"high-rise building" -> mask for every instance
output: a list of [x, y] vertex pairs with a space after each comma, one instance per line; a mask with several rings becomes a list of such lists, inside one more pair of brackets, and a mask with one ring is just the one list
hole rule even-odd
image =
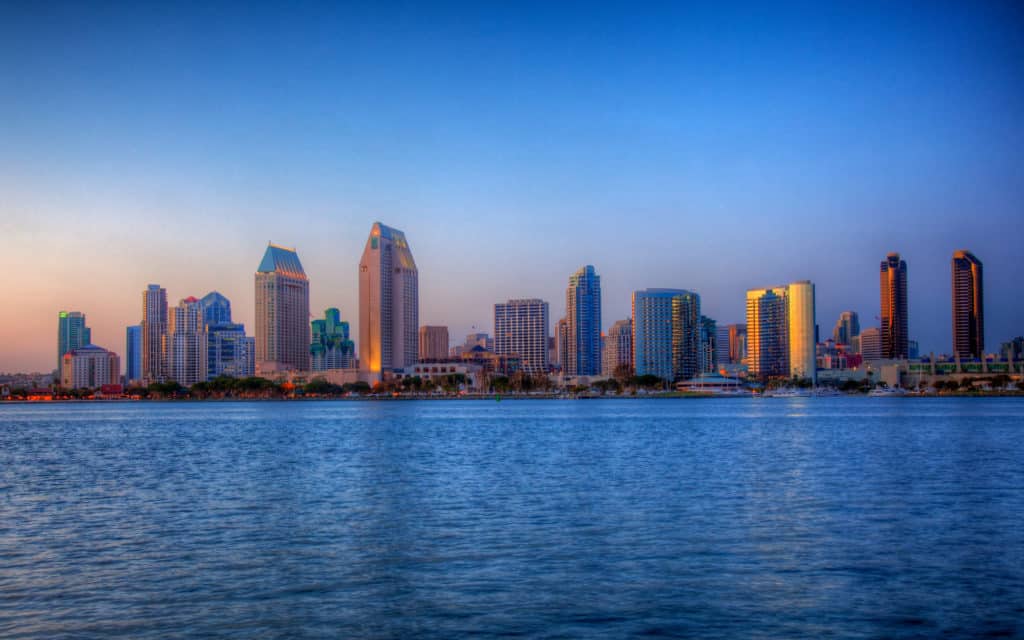
[[141, 325], [127, 326], [126, 333], [126, 370], [125, 379], [127, 383], [137, 382], [142, 379], [142, 329]]
[[729, 330], [730, 325], [718, 325], [716, 328], [716, 349], [717, 365], [725, 365], [731, 363], [730, 354]]
[[565, 362], [561, 363], [563, 375], [596, 375], [601, 373], [601, 296], [600, 278], [592, 265], [586, 265], [570, 276], [566, 294], [566, 317], [568, 337]]
[[554, 338], [555, 346], [555, 358], [553, 362], [549, 360], [552, 365], [556, 366], [564, 373], [566, 370], [568, 359], [569, 330], [567, 318], [563, 317], [556, 321]]
[[83, 313], [75, 311], [60, 311], [58, 315], [58, 353], [57, 374], [61, 374], [63, 363], [63, 355], [70, 351], [91, 344], [91, 330], [86, 325], [86, 319]]
[[205, 325], [207, 352], [207, 379], [211, 380], [223, 376], [237, 378], [249, 377], [255, 375], [255, 338], [246, 336], [244, 325], [230, 322], [219, 322]]
[[310, 366], [309, 282], [295, 250], [269, 244], [255, 274], [255, 356], [257, 373], [291, 370], [308, 371]]
[[745, 362], [747, 357], [747, 324], [728, 324], [728, 343], [729, 362], [736, 364], [740, 364]]
[[859, 336], [860, 344], [860, 353], [863, 361], [870, 361], [883, 359], [883, 341], [881, 329], [876, 327], [871, 327], [862, 331]]
[[500, 356], [518, 356], [520, 360], [520, 370], [530, 375], [545, 375], [548, 370], [549, 304], [539, 299], [513, 299], [494, 305], [494, 331], [495, 353]]
[[790, 367], [789, 356], [789, 319], [786, 287], [782, 286], [747, 290], [746, 298], [746, 331], [748, 375], [754, 378], [763, 379], [789, 376]]
[[360, 368], [377, 373], [406, 367], [415, 363], [418, 355], [418, 270], [404, 233], [375, 221], [364, 249], [359, 267], [359, 284]]
[[1018, 363], [1024, 358], [1024, 336], [1018, 336], [1010, 340], [1001, 344], [1000, 350], [1000, 354], [1002, 358]]
[[898, 253], [890, 253], [880, 264], [880, 282], [882, 357], [886, 359], [908, 359], [908, 334], [907, 264]]
[[817, 361], [816, 357], [817, 333], [815, 301], [815, 285], [809, 281], [799, 281], [787, 285], [788, 329], [790, 377], [808, 379], [814, 384], [817, 380]]
[[623, 367], [627, 367], [631, 372], [633, 359], [632, 354], [632, 319], [617, 320], [609, 329], [604, 341], [602, 374], [609, 376], [614, 375]]
[[218, 292], [214, 291], [209, 293], [200, 300], [203, 311], [203, 322], [207, 325], [219, 324], [232, 322], [232, 318], [230, 301], [224, 296]]
[[419, 346], [419, 360], [422, 362], [447, 359], [449, 351], [449, 334], [447, 326], [435, 326], [425, 325], [420, 327], [418, 336]]
[[982, 358], [984, 354], [983, 267], [981, 261], [968, 251], [960, 250], [954, 253], [952, 259], [952, 320], [953, 352], [961, 358]]
[[94, 389], [109, 384], [120, 384], [120, 363], [117, 354], [92, 344], [88, 344], [71, 350], [63, 355], [60, 373], [61, 387], [68, 389], [76, 389], [81, 388]]
[[158, 285], [150, 284], [142, 295], [142, 320], [140, 324], [142, 332], [142, 380], [146, 383], [160, 382], [166, 379], [168, 372], [166, 355], [167, 350], [168, 308], [166, 290]]
[[336, 308], [327, 308], [324, 313], [324, 318], [315, 320], [311, 322], [312, 336], [312, 343], [310, 349], [313, 371], [322, 371], [355, 367], [355, 346], [350, 337], [349, 322], [340, 320], [340, 311]]
[[853, 338], [857, 337], [860, 333], [859, 317], [857, 313], [853, 311], [844, 311], [840, 314], [833, 331], [833, 339], [835, 343], [848, 346], [853, 344]]
[[207, 380], [207, 338], [203, 321], [203, 306], [199, 299], [192, 296], [179, 301], [178, 305], [169, 310], [169, 325], [167, 358], [169, 366], [168, 374], [171, 379], [186, 387]]
[[696, 376], [700, 371], [701, 362], [700, 337], [700, 297], [695, 292], [679, 289], [648, 289], [634, 292], [632, 296], [632, 316], [634, 367], [636, 375], [653, 375], [668, 381], [684, 380]]
[[716, 321], [705, 316], [700, 317], [701, 326], [700, 330], [701, 344], [701, 371], [707, 373], [712, 373], [717, 370], [718, 358], [717, 331], [717, 326]]

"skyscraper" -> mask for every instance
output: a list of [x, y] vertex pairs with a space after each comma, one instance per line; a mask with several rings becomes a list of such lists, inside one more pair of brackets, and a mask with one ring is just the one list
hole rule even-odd
[[269, 244], [255, 274], [255, 356], [257, 372], [269, 372], [290, 370], [309, 371], [310, 365], [309, 282], [295, 250]]
[[61, 375], [63, 364], [63, 356], [70, 351], [91, 344], [91, 330], [86, 325], [86, 319], [83, 313], [75, 311], [60, 311], [58, 315], [58, 350], [57, 375]]
[[700, 296], [694, 292], [678, 289], [648, 289], [634, 292], [632, 296], [632, 314], [634, 369], [637, 376], [654, 375], [664, 380], [673, 381], [692, 378], [700, 372], [701, 359], [700, 348]]
[[494, 333], [495, 353], [500, 356], [519, 356], [521, 370], [530, 375], [545, 375], [548, 370], [549, 303], [538, 299], [514, 299], [494, 305]]
[[569, 331], [567, 318], [563, 317], [556, 321], [554, 337], [555, 346], [554, 350], [555, 354], [555, 360], [550, 363], [558, 367], [564, 373], [567, 367], [568, 357]]
[[808, 280], [791, 283], [787, 287], [788, 313], [789, 373], [790, 377], [808, 379], [814, 384], [817, 380], [816, 346], [817, 342], [815, 298], [815, 285]]
[[207, 352], [207, 379], [210, 380], [222, 376], [241, 378], [255, 375], [255, 338], [246, 336], [244, 325], [230, 322], [220, 322], [205, 325]]
[[952, 322], [953, 352], [963, 358], [982, 358], [984, 353], [983, 267], [981, 261], [968, 251], [960, 250], [954, 253], [952, 259]]
[[404, 233], [375, 221], [364, 249], [359, 267], [359, 284], [360, 368], [377, 373], [413, 365], [418, 355], [418, 270]]
[[168, 309], [165, 289], [155, 284], [150, 284], [143, 293], [142, 298], [143, 302], [141, 327], [142, 335], [142, 379], [146, 384], [164, 381], [168, 373], [166, 360]]
[[717, 370], [718, 358], [717, 325], [715, 320], [702, 315], [700, 318], [701, 326], [701, 372], [712, 373]]
[[355, 355], [354, 344], [350, 337], [349, 322], [340, 320], [340, 311], [336, 308], [327, 308], [324, 313], [324, 318], [312, 321], [312, 343], [310, 349], [313, 371], [322, 371], [355, 367]]
[[747, 324], [730, 324], [728, 327], [728, 346], [729, 360], [731, 363], [738, 364], [745, 362], [747, 355]]
[[126, 333], [126, 373], [125, 375], [126, 383], [130, 383], [140, 381], [142, 377], [142, 329], [141, 325], [127, 326]]
[[864, 361], [868, 361], [879, 360], [883, 358], [883, 343], [881, 330], [875, 326], [862, 331], [859, 336], [860, 348], [860, 353]]
[[853, 344], [853, 338], [859, 336], [860, 332], [859, 317], [857, 313], [853, 311], [844, 311], [840, 314], [833, 331], [833, 339], [835, 343], [848, 346]]
[[907, 286], [907, 265], [898, 253], [890, 253], [880, 264], [880, 286], [882, 353], [884, 359], [906, 359], [908, 355], [908, 309]]
[[617, 320], [609, 329], [604, 342], [603, 361], [602, 373], [609, 376], [614, 375], [624, 366], [631, 372], [633, 367], [632, 344], [632, 319]]
[[62, 387], [68, 389], [86, 388], [93, 389], [109, 384], [118, 384], [120, 380], [120, 365], [118, 356], [114, 353], [96, 345], [88, 344], [71, 350], [63, 356], [60, 372], [60, 382]]
[[207, 339], [203, 319], [203, 306], [199, 299], [192, 296], [179, 301], [178, 305], [170, 309], [167, 358], [169, 366], [168, 374], [171, 380], [187, 387], [207, 379]]
[[447, 326], [432, 326], [427, 325], [420, 327], [418, 337], [419, 346], [418, 355], [420, 362], [447, 359], [449, 352], [449, 334]]
[[754, 378], [763, 379], [788, 376], [790, 371], [788, 329], [788, 311], [786, 287], [771, 287], [748, 290], [746, 295], [747, 359], [748, 374]]
[[218, 292], [214, 291], [209, 293], [200, 300], [203, 311], [203, 320], [204, 324], [208, 325], [232, 322], [231, 308], [230, 301], [224, 296]]
[[601, 373], [601, 296], [600, 279], [592, 265], [586, 265], [570, 276], [566, 294], [566, 317], [568, 337], [565, 362], [561, 363], [563, 374], [572, 376], [579, 375], [595, 375]]

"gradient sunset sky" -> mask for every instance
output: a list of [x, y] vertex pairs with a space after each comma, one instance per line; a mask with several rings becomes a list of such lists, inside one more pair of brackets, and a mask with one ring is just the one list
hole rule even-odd
[[986, 350], [1024, 331], [1019, 281], [1024, 272], [1024, 10], [1019, 2], [731, 4], [557, 3], [293, 3], [7, 3], [0, 4], [0, 267], [5, 276], [0, 316], [0, 371], [50, 370], [56, 357], [57, 311], [86, 312], [95, 343], [123, 354], [125, 326], [141, 319], [141, 292], [150, 282], [167, 286], [169, 301], [217, 290], [231, 298], [235, 317], [253, 331], [253, 275], [268, 241], [296, 248], [310, 278], [313, 315], [337, 305], [356, 331], [358, 258], [375, 219], [405, 231], [420, 270], [421, 323], [448, 325], [456, 340], [474, 327], [491, 333], [493, 304], [514, 296], [548, 299], [553, 322], [564, 313], [566, 280], [581, 264], [594, 264], [602, 278], [604, 327], [629, 315], [631, 290], [649, 287], [682, 287], [701, 293], [703, 312], [722, 323], [743, 322], [745, 289], [809, 278], [817, 284], [817, 314], [824, 338], [843, 309], [857, 310], [865, 328], [879, 315], [878, 266], [887, 252], [900, 251], [909, 264], [910, 332], [924, 351], [950, 352], [950, 258], [955, 249], [971, 249], [986, 265]]

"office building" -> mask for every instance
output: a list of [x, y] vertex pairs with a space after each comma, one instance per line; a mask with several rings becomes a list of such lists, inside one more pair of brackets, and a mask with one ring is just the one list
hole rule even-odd
[[258, 374], [292, 370], [309, 371], [310, 365], [309, 282], [295, 250], [269, 244], [255, 274], [255, 360]]
[[142, 319], [140, 324], [142, 335], [142, 379], [145, 384], [164, 381], [168, 373], [166, 357], [167, 351], [168, 309], [166, 290], [158, 285], [150, 284], [142, 295]]
[[701, 371], [707, 373], [714, 373], [717, 369], [718, 360], [717, 331], [717, 326], [716, 321], [705, 316], [700, 316], [701, 325], [700, 329], [701, 349]]
[[126, 348], [125, 352], [126, 368], [125, 379], [127, 383], [141, 382], [142, 376], [142, 328], [140, 324], [126, 327]]
[[886, 359], [908, 359], [908, 326], [907, 265], [898, 253], [890, 253], [880, 264], [880, 300], [881, 304], [880, 327], [882, 339], [882, 357]]
[[566, 313], [567, 333], [566, 356], [562, 364], [562, 373], [569, 376], [601, 374], [601, 294], [600, 279], [592, 265], [586, 265], [570, 276], [566, 294]]
[[563, 372], [565, 371], [567, 365], [568, 359], [569, 327], [567, 318], [564, 317], [555, 322], [554, 343], [554, 349], [555, 357], [552, 361], [550, 354], [550, 344], [549, 347], [549, 362]]
[[120, 363], [117, 354], [92, 344], [88, 344], [71, 350], [63, 355], [60, 372], [60, 386], [66, 389], [95, 389], [105, 385], [120, 385]]
[[494, 304], [494, 335], [495, 353], [500, 356], [519, 356], [519, 369], [529, 375], [546, 375], [549, 367], [548, 352], [549, 322], [549, 304], [539, 299], [513, 299], [503, 303]]
[[355, 367], [355, 346], [350, 337], [349, 323], [340, 319], [340, 311], [336, 308], [327, 308], [324, 313], [324, 318], [315, 320], [311, 323], [312, 339], [310, 350], [313, 371], [325, 371], [333, 369], [346, 369]]
[[692, 378], [699, 373], [701, 364], [700, 339], [700, 299], [697, 293], [681, 289], [649, 289], [634, 292], [632, 296], [632, 315], [634, 368], [636, 376], [653, 375], [668, 382]]
[[244, 325], [230, 322], [218, 322], [205, 325], [207, 352], [207, 379], [211, 380], [222, 376], [236, 378], [255, 376], [255, 338], [246, 336]]
[[952, 273], [952, 323], [953, 353], [963, 359], [972, 358], [979, 359], [984, 356], [984, 330], [983, 267], [981, 261], [967, 250], [959, 250], [953, 254], [951, 267]]
[[617, 320], [609, 329], [604, 341], [602, 375], [611, 376], [623, 371], [632, 372], [633, 367], [632, 342], [632, 319]]
[[441, 360], [448, 358], [449, 348], [449, 334], [447, 326], [432, 326], [426, 325], [419, 328], [419, 362], [427, 362]]
[[741, 364], [745, 362], [747, 358], [747, 325], [740, 323], [727, 325], [728, 329], [728, 351], [730, 364]]
[[833, 340], [836, 345], [854, 345], [853, 339], [860, 335], [859, 315], [853, 311], [843, 311], [840, 315], [833, 330]]
[[809, 281], [799, 281], [787, 285], [788, 331], [790, 377], [810, 380], [814, 384], [817, 380], [817, 361], [816, 357], [817, 331], [815, 303], [815, 285]]
[[169, 310], [168, 341], [167, 358], [169, 367], [168, 372], [169, 378], [185, 387], [207, 380], [207, 338], [203, 321], [203, 306], [198, 298], [189, 297], [179, 301], [178, 305]]
[[360, 337], [359, 345], [360, 368], [375, 373], [402, 369], [415, 363], [418, 355], [418, 270], [404, 233], [375, 221], [366, 243], [359, 267], [359, 315]]
[[789, 351], [787, 287], [781, 286], [747, 290], [746, 298], [746, 339], [748, 376], [763, 380], [774, 377], [788, 377], [790, 372]]
[[881, 328], [872, 327], [864, 330], [859, 334], [860, 344], [860, 353], [863, 361], [871, 361], [883, 359], [883, 342]]
[[60, 311], [58, 315], [58, 349], [57, 374], [60, 375], [63, 364], [63, 355], [70, 351], [91, 344], [91, 330], [86, 325], [86, 318], [83, 313], [75, 311]]
[[230, 301], [224, 296], [218, 292], [214, 291], [209, 293], [200, 300], [203, 312], [203, 320], [204, 324], [208, 325], [228, 323], [232, 323], [232, 318]]

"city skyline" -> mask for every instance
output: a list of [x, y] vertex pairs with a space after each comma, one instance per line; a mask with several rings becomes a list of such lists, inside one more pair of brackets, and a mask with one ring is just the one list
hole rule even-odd
[[[1006, 231], [1020, 224], [1024, 146], [1021, 7], [995, 3], [981, 7], [922, 6], [820, 7], [811, 14], [786, 7], [661, 7], [627, 13], [599, 5], [583, 16], [557, 6], [536, 13], [519, 7], [278, 9], [257, 6], [242, 16], [212, 8], [55, 6], [43, 16], [27, 5], [0, 8], [0, 119], [1, 269], [17, 276], [0, 311], [0, 371], [51, 370], [55, 312], [70, 308], [87, 314], [95, 343], [117, 350], [138, 315], [137, 292], [158, 281], [173, 301], [216, 289], [233, 301], [238, 322], [255, 328], [251, 272], [254, 253], [270, 239], [298, 248], [311, 280], [311, 309], [340, 308], [358, 336], [358, 286], [353, 276], [369, 221], [384, 219], [414, 238], [420, 268], [420, 324], [447, 325], [454, 337], [489, 328], [494, 301], [532, 296], [553, 302], [552, 319], [561, 318], [565, 274], [592, 263], [602, 275], [602, 318], [625, 319], [633, 290], [676, 286], [700, 293], [703, 313], [724, 325], [744, 321], [743, 292], [751, 287], [810, 278], [816, 285], [817, 319], [824, 335], [842, 310], [855, 310], [868, 328], [879, 313], [875, 273], [879, 258], [895, 250], [909, 263], [910, 336], [924, 353], [950, 351], [949, 255], [966, 247], [986, 263], [985, 334], [988, 351], [1020, 333], [1013, 277], [1024, 265]], [[278, 33], [269, 47], [255, 33]], [[158, 29], [171, 18], [180, 29]]]

